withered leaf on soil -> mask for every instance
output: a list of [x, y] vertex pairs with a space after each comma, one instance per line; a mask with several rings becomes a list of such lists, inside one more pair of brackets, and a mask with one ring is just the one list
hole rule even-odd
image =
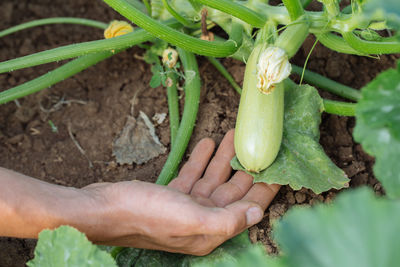
[[166, 152], [166, 148], [161, 144], [157, 136], [156, 136], [154, 127], [145, 113], [140, 111], [140, 115], [136, 120], [133, 116], [128, 116], [126, 124], [119, 137], [113, 142], [113, 154], [116, 158], [118, 164], [130, 164], [134, 163], [138, 164], [142, 164]]

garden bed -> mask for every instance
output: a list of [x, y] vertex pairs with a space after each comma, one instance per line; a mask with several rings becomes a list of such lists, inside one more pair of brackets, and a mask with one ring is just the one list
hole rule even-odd
[[[112, 143], [123, 128], [131, 109], [132, 98], [138, 91], [138, 96], [135, 102], [135, 112], [144, 111], [150, 118], [157, 113], [168, 113], [165, 88], [150, 89], [151, 74], [149, 65], [141, 59], [144, 51], [136, 47], [119, 54], [53, 87], [19, 100], [19, 106], [13, 102], [0, 106], [0, 166], [14, 170], [49, 182], [66, 186], [82, 187], [95, 182], [113, 182], [136, 179], [152, 182], [156, 179], [167, 157], [167, 152], [143, 165], [119, 166], [112, 155]], [[192, 148], [202, 137], [211, 137], [218, 143], [229, 129], [234, 128], [239, 101], [239, 96], [207, 60], [199, 59], [202, 83], [201, 100], [197, 123], [186, 154], [189, 155]], [[356, 119], [324, 114], [321, 126], [321, 143], [329, 157], [351, 178], [350, 187], [367, 184], [380, 194], [384, 192], [372, 173], [373, 158], [363, 152], [361, 146], [353, 141], [352, 134]], [[83, 17], [107, 22], [121, 17], [101, 1], [77, 0], [70, 1], [50, 0], [21, 1], [3, 0], [0, 5], [2, 10], [1, 29], [35, 19], [60, 16]], [[395, 66], [396, 55], [382, 56], [378, 59], [339, 54], [317, 45], [310, 58], [308, 68], [351, 87], [360, 88], [382, 71]], [[0, 39], [0, 61], [63, 45], [102, 38], [102, 31], [74, 25], [53, 25], [30, 29]], [[250, 240], [264, 242], [267, 252], [274, 253], [278, 252], [270, 237], [270, 222], [284, 214], [292, 205], [310, 205], [320, 202], [330, 202], [338, 191], [333, 190], [317, 195], [309, 190], [294, 191], [287, 186], [283, 186], [278, 195], [266, 212], [263, 221], [249, 230]], [[32, 258], [35, 241], [0, 237], [0, 266], [23, 266], [26, 261]], [[20, 84], [53, 69], [58, 64], [49, 64], [0, 75], [0, 86], [1, 90]], [[242, 84], [245, 65], [232, 59], [227, 59], [222, 62], [238, 83]], [[168, 118], [155, 128], [162, 144], [170, 146]], [[301, 67], [315, 40], [309, 37], [293, 61]], [[339, 99], [325, 92], [320, 92], [326, 98]], [[84, 149], [86, 158], [76, 146], [76, 141]]]

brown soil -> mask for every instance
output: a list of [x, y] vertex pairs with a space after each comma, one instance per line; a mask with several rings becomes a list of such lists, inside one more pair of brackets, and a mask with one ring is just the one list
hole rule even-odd
[[[112, 143], [123, 127], [127, 117], [130, 113], [131, 100], [137, 91], [141, 91], [135, 106], [136, 111], [141, 110], [151, 117], [156, 113], [168, 112], [164, 88], [151, 89], [148, 85], [151, 77], [149, 66], [137, 57], [143, 54], [143, 49], [133, 48], [117, 55], [49, 89], [19, 100], [20, 108], [14, 102], [0, 106], [0, 166], [14, 170], [55, 184], [80, 187], [96, 182], [107, 181], [111, 182], [136, 179], [154, 182], [168, 155], [163, 155], [143, 165], [117, 166], [112, 155]], [[205, 59], [200, 59], [200, 68], [203, 84], [199, 115], [195, 130], [188, 149], [188, 154], [198, 140], [204, 137], [211, 137], [218, 143], [226, 131], [234, 127], [239, 97], [222, 76]], [[351, 134], [355, 124], [355, 119], [324, 114], [321, 126], [321, 143], [332, 160], [349, 175], [352, 187], [368, 184], [381, 194], [382, 188], [372, 174], [373, 158], [365, 154], [359, 145], [354, 142]], [[84, 17], [109, 21], [120, 17], [101, 1], [76, 0], [70, 1], [52, 0], [19, 1], [3, 0], [0, 5], [3, 14], [0, 23], [2, 29], [35, 19], [60, 16]], [[0, 61], [67, 44], [103, 38], [101, 31], [73, 25], [53, 25], [26, 30], [0, 39]], [[382, 56], [380, 60], [336, 54], [318, 44], [310, 57], [308, 68], [354, 88], [360, 88], [383, 70], [394, 66], [396, 56]], [[270, 223], [295, 205], [311, 205], [318, 202], [330, 202], [338, 191], [332, 191], [317, 195], [309, 190], [294, 191], [285, 185], [266, 213], [263, 221], [250, 229], [251, 241], [262, 241], [269, 252], [276, 253], [276, 248], [270, 237]], [[0, 237], [0, 266], [22, 266], [31, 257], [36, 241]], [[0, 88], [6, 89], [38, 76], [56, 67], [56, 63], [0, 75]], [[223, 63], [239, 83], [243, 81], [244, 64], [227, 58]], [[169, 121], [165, 121], [155, 129], [163, 144], [169, 147]], [[310, 37], [293, 61], [301, 66], [314, 41]], [[87, 159], [79, 151], [70, 137], [68, 127], [93, 164], [91, 168]], [[62, 99], [69, 102], [48, 113], [52, 107]], [[48, 121], [52, 121], [59, 131], [53, 132]], [[320, 91], [324, 97], [335, 99], [331, 94]]]

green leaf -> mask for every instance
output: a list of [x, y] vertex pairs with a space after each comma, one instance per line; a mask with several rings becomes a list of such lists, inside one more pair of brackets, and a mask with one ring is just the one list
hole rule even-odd
[[87, 267], [91, 266], [96, 267], [110, 267], [117, 266], [111, 255], [95, 246], [87, 239], [85, 235], [74, 228], [67, 226], [62, 226], [54, 230], [44, 230], [40, 233], [37, 245], [35, 251], [35, 258], [26, 264], [31, 267], [73, 267], [77, 266], [82, 267]]
[[162, 40], [158, 39], [157, 38], [154, 42], [154, 44], [149, 47], [146, 51], [143, 57], [146, 63], [151, 64], [160, 64], [159, 56], [160, 57], [162, 57], [163, 51], [168, 48], [168, 43]]
[[250, 241], [248, 237], [248, 231], [244, 231], [244, 232], [234, 238], [227, 241], [222, 245], [214, 250], [213, 252], [206, 256], [201, 257], [189, 256], [186, 257], [183, 262], [184, 264], [183, 266], [187, 265], [199, 267], [204, 266], [204, 267], [213, 266], [218, 266], [223, 263], [228, 262], [233, 262], [236, 258], [239, 253], [248, 249], [254, 246]]
[[364, 0], [359, 3], [360, 7], [361, 5], [363, 15], [373, 19], [374, 20], [386, 20], [389, 27], [392, 27], [398, 30], [400, 29], [400, 5], [398, 0]]
[[399, 229], [400, 221], [400, 202], [382, 198], [377, 198], [369, 188], [364, 187], [353, 191], [341, 193], [332, 205], [319, 205], [312, 208], [292, 208], [274, 228], [274, 236], [282, 251], [287, 257], [288, 266], [299, 267], [378, 267], [388, 267], [399, 266], [400, 258], [400, 233]]
[[[283, 137], [281, 147], [277, 157], [272, 165], [265, 170], [257, 174], [247, 172], [253, 176], [256, 182], [274, 183], [284, 185], [289, 184], [293, 189], [298, 190], [303, 187], [311, 189], [317, 194], [332, 189], [330, 188], [340, 189], [348, 186], [348, 179], [343, 171], [334, 164], [325, 153], [319, 142], [319, 127], [323, 105], [322, 100], [316, 89], [308, 85], [300, 86], [288, 81], [285, 85], [285, 104], [284, 127]], [[235, 157], [231, 162], [233, 169], [246, 171]]]
[[132, 266], [133, 263], [135, 267], [165, 267], [194, 266], [198, 267], [205, 266], [223, 266], [223, 264], [236, 262], [237, 256], [241, 253], [245, 254], [255, 246], [249, 240], [248, 235], [248, 231], [246, 231], [232, 239], [227, 241], [207, 256], [199, 257], [188, 255], [169, 253], [160, 251], [146, 250], [142, 250], [131, 248], [126, 248], [119, 253], [116, 258], [119, 267]]
[[155, 88], [161, 85], [163, 80], [165, 80], [164, 70], [162, 66], [158, 63], [157, 63], [151, 67], [151, 72], [152, 70], [153, 75], [150, 81], [150, 86], [151, 88]]
[[398, 161], [400, 157], [400, 69], [390, 69], [380, 74], [371, 82], [362, 89], [362, 97], [356, 107], [356, 126], [353, 134], [356, 141], [361, 143], [366, 152], [376, 157], [376, 162], [374, 168], [374, 172], [376, 176], [381, 182], [386, 191], [387, 196], [400, 198], [400, 165]]
[[254, 245], [239, 252], [232, 258], [212, 264], [205, 262], [202, 264], [193, 265], [199, 267], [245, 267], [249, 266], [250, 267], [254, 266], [259, 267], [263, 266], [268, 267], [282, 267], [286, 266], [284, 259], [270, 256], [266, 254], [264, 246], [260, 244]]

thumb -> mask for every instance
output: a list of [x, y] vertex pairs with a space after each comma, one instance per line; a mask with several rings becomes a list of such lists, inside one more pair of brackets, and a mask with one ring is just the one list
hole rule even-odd
[[241, 219], [243, 228], [247, 228], [261, 221], [263, 217], [264, 213], [263, 209], [256, 203], [254, 202], [242, 200], [233, 203], [225, 207], [228, 210], [232, 213], [239, 219]]
[[262, 208], [258, 204], [254, 202], [244, 200], [240, 200], [229, 205], [224, 208], [220, 208], [214, 209], [213, 215], [208, 217], [209, 221], [207, 222], [209, 234], [213, 234], [227, 236], [231, 237], [236, 235], [240, 233], [249, 227], [261, 221], [264, 213]]

